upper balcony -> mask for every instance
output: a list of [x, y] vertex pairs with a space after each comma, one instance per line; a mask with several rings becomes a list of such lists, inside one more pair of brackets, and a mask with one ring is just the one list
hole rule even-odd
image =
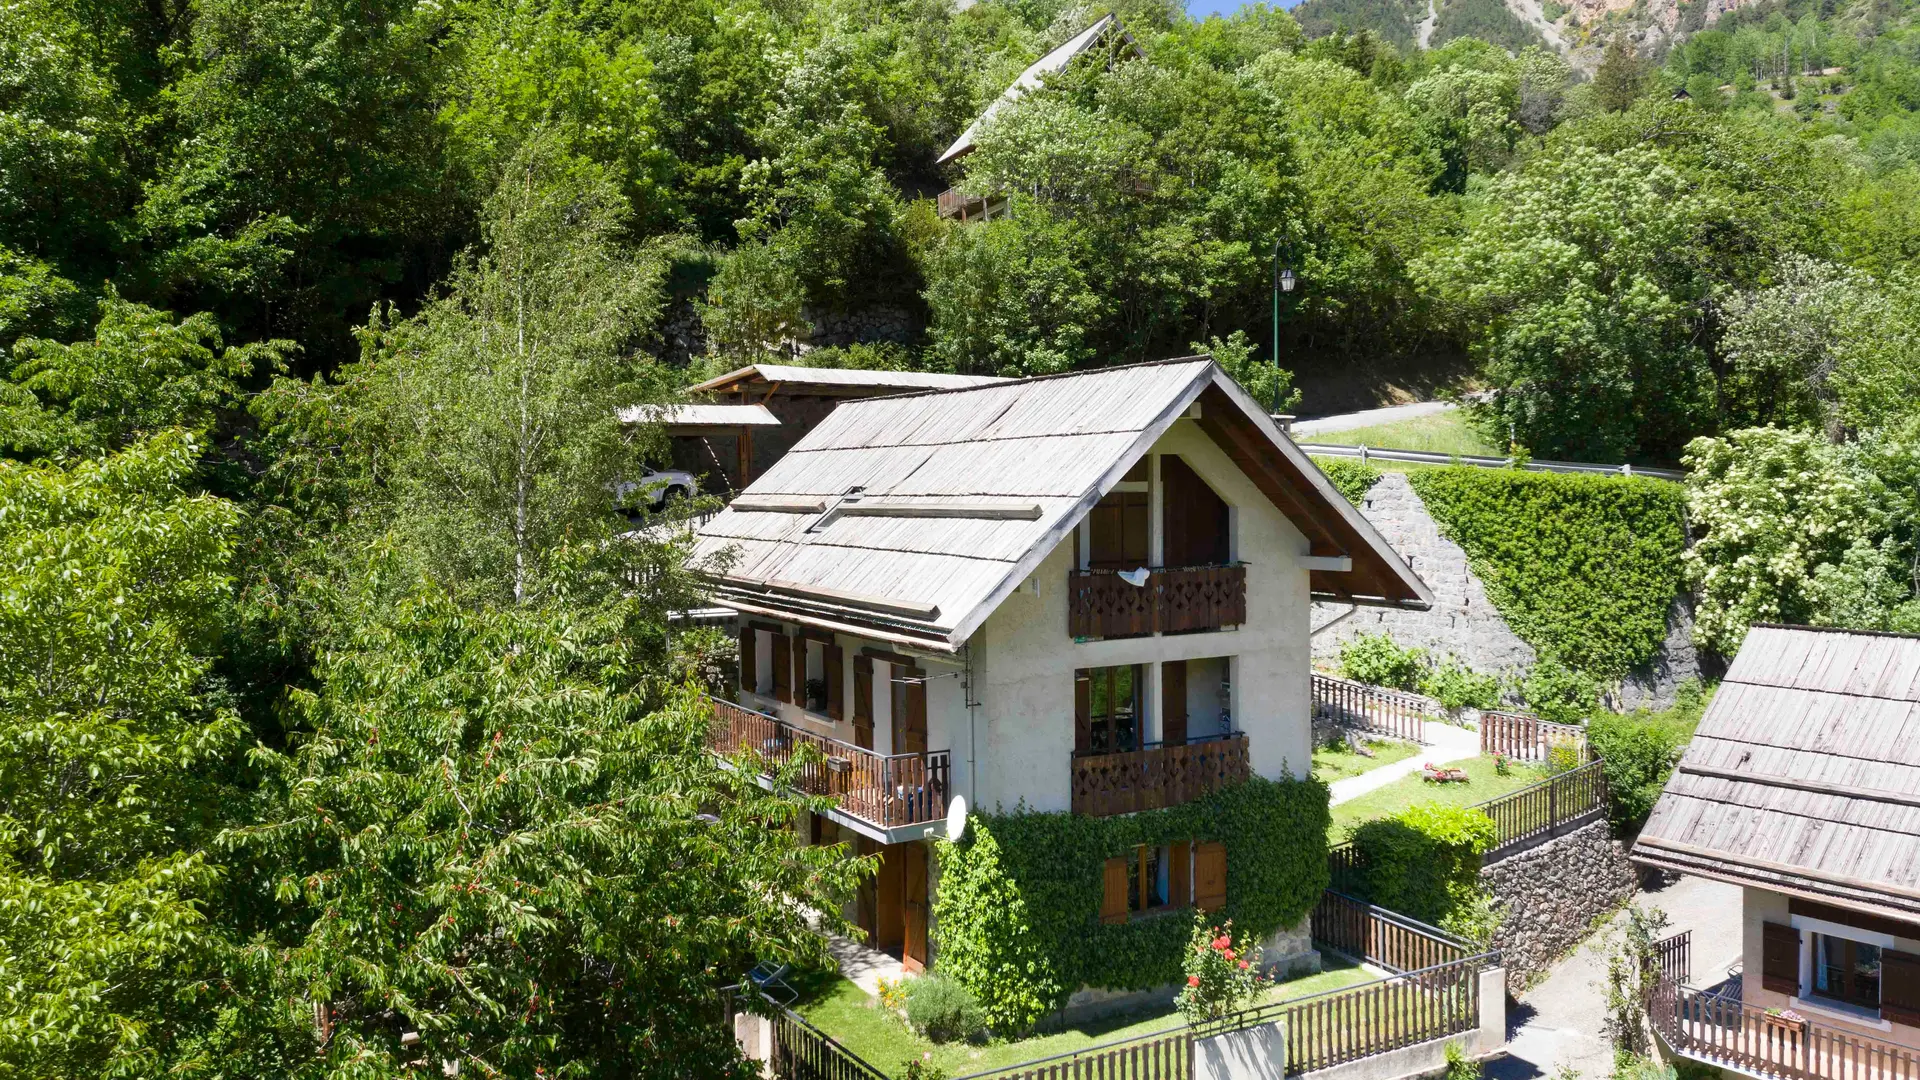
[[1234, 732], [1223, 735], [1189, 740], [1173, 745], [1150, 743], [1137, 750], [1099, 753], [1074, 753], [1072, 759], [1071, 809], [1074, 813], [1092, 816], [1109, 816], [1181, 805], [1233, 784], [1246, 781], [1250, 774], [1249, 746], [1245, 732]]
[[713, 718], [708, 747], [724, 756], [747, 750], [761, 755], [771, 767], [801, 761], [792, 786], [808, 794], [834, 797], [840, 812], [862, 824], [879, 840], [905, 839], [894, 831], [941, 822], [946, 818], [951, 756], [948, 751], [885, 755], [809, 731], [729, 701], [709, 697]]
[[1246, 622], [1246, 566], [1236, 563], [1151, 569], [1144, 584], [1134, 585], [1115, 570], [1075, 570], [1069, 572], [1068, 631], [1073, 638], [1104, 638], [1218, 629]]

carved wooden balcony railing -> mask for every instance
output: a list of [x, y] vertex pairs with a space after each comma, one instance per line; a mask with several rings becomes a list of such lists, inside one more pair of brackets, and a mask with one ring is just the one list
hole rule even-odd
[[1236, 733], [1169, 746], [1151, 746], [1136, 751], [1076, 754], [1072, 757], [1071, 807], [1073, 812], [1097, 817], [1177, 806], [1246, 780], [1250, 774], [1247, 735]]
[[946, 813], [950, 758], [949, 751], [910, 754], [884, 755], [796, 727], [760, 712], [721, 699], [709, 698], [713, 716], [708, 746], [723, 756], [748, 751], [761, 756], [768, 767], [762, 774], [771, 776], [773, 768], [800, 761], [791, 786], [807, 794], [834, 796], [841, 810], [884, 829], [942, 820]]
[[1069, 573], [1069, 635], [1076, 638], [1101, 638], [1216, 629], [1246, 622], [1245, 566], [1237, 564], [1222, 565], [1152, 569], [1144, 585], [1135, 586], [1112, 570], [1076, 570]]

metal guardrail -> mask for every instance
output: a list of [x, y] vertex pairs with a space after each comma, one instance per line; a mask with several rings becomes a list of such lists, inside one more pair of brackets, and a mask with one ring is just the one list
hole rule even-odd
[[1614, 465], [1534, 459], [1517, 464], [1514, 459], [1473, 455], [1454, 455], [1428, 452], [1321, 443], [1299, 443], [1297, 448], [1311, 455], [1358, 458], [1364, 462], [1373, 459], [1413, 464], [1441, 465], [1460, 464], [1486, 468], [1514, 468], [1542, 472], [1604, 474], [1678, 481], [1685, 479], [1686, 473], [1680, 470], [1633, 466], [1629, 464]]

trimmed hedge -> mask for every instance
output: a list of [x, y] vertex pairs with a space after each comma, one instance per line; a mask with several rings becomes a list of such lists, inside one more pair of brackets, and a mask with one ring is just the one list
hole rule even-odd
[[1191, 921], [1182, 910], [1108, 926], [1100, 921], [1104, 862], [1142, 844], [1155, 846], [1186, 841], [1221, 842], [1227, 849], [1227, 897], [1220, 919], [1233, 918], [1236, 929], [1261, 938], [1308, 915], [1327, 884], [1328, 790], [1313, 779], [1272, 781], [1257, 777], [1181, 807], [1108, 818], [1024, 811], [975, 815], [960, 842], [938, 842], [939, 887], [933, 906], [937, 970], [967, 986], [984, 1009], [994, 1029], [1002, 1034], [1024, 1030], [1065, 1005], [1071, 993], [1083, 986], [1139, 991], [1180, 981]]
[[1313, 461], [1347, 500], [1356, 506], [1360, 504], [1365, 495], [1383, 476], [1382, 470], [1356, 459], [1327, 457], [1312, 457]]
[[1477, 889], [1482, 856], [1498, 842], [1498, 832], [1493, 820], [1476, 808], [1422, 803], [1388, 817], [1367, 821], [1354, 829], [1351, 836], [1362, 866], [1360, 887], [1364, 898], [1382, 907], [1431, 924], [1439, 924], [1460, 904], [1468, 901]]
[[1615, 679], [1654, 658], [1665, 641], [1667, 612], [1683, 587], [1682, 557], [1685, 547], [1685, 492], [1679, 485], [1643, 478], [1558, 474], [1448, 466], [1409, 471], [1408, 480], [1446, 536], [1461, 545], [1497, 608], [1515, 632], [1541, 654], [1598, 679]]

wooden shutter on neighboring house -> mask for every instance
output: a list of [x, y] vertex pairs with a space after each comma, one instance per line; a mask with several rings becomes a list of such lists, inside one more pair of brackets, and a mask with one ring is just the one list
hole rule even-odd
[[1762, 975], [1762, 986], [1768, 990], [1790, 995], [1799, 993], [1800, 932], [1790, 925], [1767, 922], [1763, 924]]
[[742, 626], [739, 633], [740, 647], [740, 686], [743, 691], [758, 693], [757, 674], [757, 631], [750, 626]]
[[843, 650], [838, 646], [830, 642], [826, 644], [824, 656], [824, 674], [827, 684], [827, 716], [836, 721], [843, 718], [845, 689], [844, 684], [845, 676]]
[[873, 659], [865, 655], [856, 655], [854, 659], [854, 681], [853, 722], [856, 746], [866, 749], [873, 749]]
[[1192, 903], [1192, 885], [1191, 844], [1182, 842], [1169, 845], [1169, 906], [1184, 907]]
[[1103, 889], [1101, 909], [1101, 921], [1107, 924], [1124, 923], [1128, 916], [1128, 860], [1124, 857], [1106, 859], [1103, 868]]
[[1085, 753], [1090, 750], [1091, 740], [1091, 672], [1083, 669], [1076, 671], [1074, 681], [1074, 704], [1075, 708], [1074, 729], [1074, 749], [1076, 753]]
[[1888, 949], [1882, 949], [1881, 1011], [1883, 1019], [1896, 1023], [1920, 1026], [1920, 955]]
[[792, 675], [791, 641], [784, 633], [771, 633], [772, 681], [773, 696], [779, 701], [790, 704], [794, 702]]
[[1202, 843], [1195, 846], [1194, 869], [1194, 905], [1205, 911], [1217, 911], [1224, 907], [1226, 896], [1226, 850], [1223, 843]]

